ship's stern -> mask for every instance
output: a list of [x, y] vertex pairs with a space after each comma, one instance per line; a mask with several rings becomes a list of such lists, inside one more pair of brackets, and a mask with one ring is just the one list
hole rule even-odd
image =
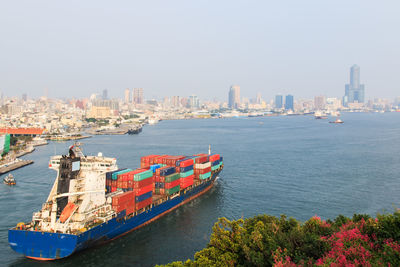
[[33, 231], [10, 229], [8, 233], [8, 239], [10, 247], [15, 251], [29, 258], [40, 260], [53, 260], [66, 257], [72, 254], [75, 250], [77, 246], [77, 236], [69, 234], [53, 233], [47, 232]]

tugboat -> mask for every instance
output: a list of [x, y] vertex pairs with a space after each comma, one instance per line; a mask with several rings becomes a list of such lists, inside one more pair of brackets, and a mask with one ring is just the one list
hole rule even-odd
[[340, 118], [338, 118], [334, 121], [330, 121], [329, 123], [341, 124], [344, 123]]
[[142, 127], [140, 126], [138, 127], [137, 127], [129, 129], [127, 133], [130, 135], [137, 134], [138, 134], [142, 131]]
[[12, 174], [11, 173], [9, 174], [5, 177], [3, 179], [4, 184], [11, 185], [16, 185], [16, 182]]

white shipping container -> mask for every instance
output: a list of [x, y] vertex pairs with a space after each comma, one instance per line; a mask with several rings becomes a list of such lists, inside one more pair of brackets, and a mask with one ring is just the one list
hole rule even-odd
[[211, 167], [211, 162], [205, 162], [207, 163], [199, 164], [195, 164], [195, 167], [193, 168], [198, 169], [204, 169], [210, 167]]

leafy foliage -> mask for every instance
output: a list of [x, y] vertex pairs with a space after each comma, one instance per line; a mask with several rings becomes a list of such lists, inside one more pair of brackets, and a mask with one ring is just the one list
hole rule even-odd
[[400, 212], [396, 211], [392, 214], [380, 214], [374, 219], [364, 214], [356, 214], [351, 218], [340, 215], [332, 221], [325, 221], [315, 215], [303, 224], [296, 220], [283, 215], [279, 218], [267, 215], [260, 215], [252, 218], [235, 220], [231, 221], [225, 218], [220, 218], [214, 226], [210, 241], [206, 248], [196, 253], [193, 260], [188, 260], [184, 262], [175, 262], [165, 265], [170, 267], [193, 266], [400, 266]]

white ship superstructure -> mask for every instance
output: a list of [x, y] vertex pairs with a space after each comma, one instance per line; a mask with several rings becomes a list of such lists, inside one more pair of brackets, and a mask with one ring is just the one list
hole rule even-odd
[[106, 199], [105, 184], [105, 178], [106, 172], [117, 170], [116, 158], [109, 158], [105, 157], [100, 153], [96, 156], [84, 156], [79, 149], [79, 147], [74, 147], [70, 149], [70, 156], [54, 156], [50, 159], [49, 168], [57, 171], [57, 176], [47, 200], [43, 205], [40, 211], [34, 213], [32, 223], [32, 230], [37, 230], [50, 232], [73, 233], [85, 230], [85, 226], [89, 224], [101, 223], [111, 218], [115, 213], [112, 209], [111, 203], [107, 203]]

